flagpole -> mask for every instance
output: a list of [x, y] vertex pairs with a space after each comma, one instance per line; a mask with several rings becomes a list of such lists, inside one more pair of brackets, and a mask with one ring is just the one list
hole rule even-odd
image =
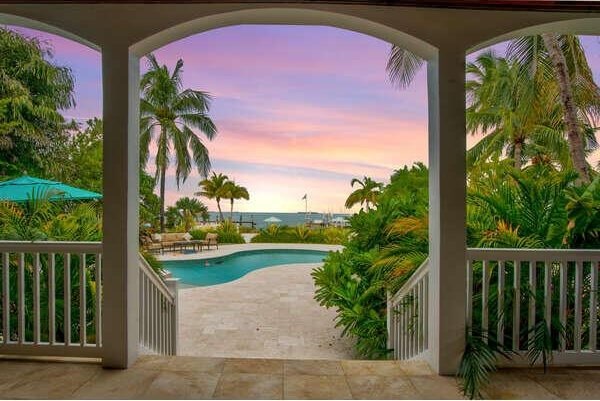
[[307, 195], [306, 192], [302, 199], [305, 200], [305, 225], [308, 221], [308, 206]]

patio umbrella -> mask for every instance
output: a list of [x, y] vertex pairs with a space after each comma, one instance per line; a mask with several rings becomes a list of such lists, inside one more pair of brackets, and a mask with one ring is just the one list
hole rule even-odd
[[265, 223], [280, 223], [282, 220], [273, 216], [264, 220]]
[[80, 200], [101, 199], [102, 195], [98, 193], [74, 187], [55, 181], [46, 180], [27, 176], [23, 176], [18, 178], [2, 182], [0, 182], [0, 201], [24, 202], [34, 197], [38, 198], [46, 196], [52, 201], [61, 200]]

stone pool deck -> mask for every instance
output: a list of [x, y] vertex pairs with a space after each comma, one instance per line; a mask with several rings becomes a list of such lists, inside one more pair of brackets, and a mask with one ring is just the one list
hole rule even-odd
[[334, 327], [335, 312], [321, 307], [313, 298], [315, 289], [310, 273], [319, 263], [276, 266], [257, 270], [235, 281], [215, 286], [183, 288], [179, 293], [179, 355], [213, 357], [276, 358], [301, 359], [353, 359], [352, 342], [346, 338], [340, 338], [341, 330]]
[[259, 250], [282, 249], [304, 250], [327, 251], [333, 251], [342, 250], [344, 246], [338, 245], [316, 244], [302, 244], [270, 243], [248, 243], [244, 244], [229, 244], [219, 245], [218, 249], [212, 245], [210, 249], [204, 249], [201, 251], [187, 251], [183, 253], [178, 251], [174, 252], [170, 252], [160, 255], [156, 255], [159, 260], [167, 261], [178, 260], [190, 260], [220, 257], [243, 251]]

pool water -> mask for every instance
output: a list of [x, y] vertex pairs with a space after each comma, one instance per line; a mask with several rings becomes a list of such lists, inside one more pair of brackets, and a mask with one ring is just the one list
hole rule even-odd
[[328, 252], [309, 250], [257, 250], [253, 251], [244, 251], [221, 257], [201, 260], [169, 261], [163, 262], [164, 268], [170, 271], [174, 277], [179, 278], [181, 284], [195, 286], [207, 286], [225, 283], [239, 279], [251, 271], [277, 265], [301, 263], [319, 263], [323, 261]]

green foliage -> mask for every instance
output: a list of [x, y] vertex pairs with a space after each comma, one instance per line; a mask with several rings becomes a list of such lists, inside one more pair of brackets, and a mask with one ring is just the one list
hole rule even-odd
[[[343, 334], [356, 340], [356, 351], [362, 358], [386, 358], [391, 350], [387, 350], [386, 305], [386, 291], [396, 289], [404, 279], [422, 263], [428, 253], [427, 220], [427, 191], [428, 173], [425, 165], [417, 164], [410, 168], [406, 167], [394, 173], [390, 182], [377, 197], [377, 208], [359, 211], [350, 218], [350, 230], [345, 230], [343, 251], [330, 254], [323, 266], [313, 271], [312, 275], [317, 288], [315, 298], [323, 306], [337, 309], [336, 324], [343, 328]], [[415, 221], [420, 222], [414, 228]]]
[[198, 218], [200, 218], [204, 221], [208, 220], [209, 215], [207, 207], [203, 203], [196, 199], [187, 197], [184, 197], [177, 200], [174, 206], [168, 207], [165, 214], [166, 220], [166, 227], [175, 231], [183, 231], [188, 232], [195, 226]]
[[157, 259], [156, 255], [152, 253], [141, 248], [140, 251], [141, 256], [143, 257], [154, 272], [160, 275], [164, 272], [164, 268], [162, 263], [161, 261]]
[[206, 197], [208, 199], [215, 199], [219, 213], [219, 217], [222, 222], [224, 219], [223, 214], [221, 208], [220, 201], [227, 196], [227, 184], [229, 180], [228, 176], [220, 173], [212, 172], [211, 176], [199, 182], [198, 186], [202, 189], [194, 194], [198, 196]]
[[87, 121], [83, 129], [78, 125], [71, 131], [57, 147], [53, 156], [53, 158], [61, 161], [48, 170], [54, 178], [67, 184], [93, 191], [102, 193], [103, 159], [103, 127], [102, 120], [95, 118]]
[[[24, 203], [0, 202], [0, 239], [5, 240], [32, 241], [98, 241], [102, 238], [100, 206], [95, 202], [50, 202], [46, 193], [41, 193]], [[95, 342], [95, 327], [92, 323], [95, 315], [96, 267], [95, 257], [87, 255], [86, 260], [86, 321], [90, 322], [86, 330], [88, 341]], [[57, 341], [64, 341], [63, 301], [64, 297], [64, 267], [66, 254], [55, 254], [55, 263], [55, 280], [56, 314], [55, 336]], [[40, 322], [41, 341], [48, 342], [48, 307], [47, 303], [49, 292], [48, 282], [49, 278], [50, 255], [40, 253]], [[29, 311], [33, 310], [33, 271], [35, 264], [33, 255], [29, 254], [24, 257], [24, 268], [26, 273], [24, 278], [25, 308]], [[9, 307], [12, 311], [17, 309], [18, 254], [9, 255]], [[71, 294], [79, 294], [81, 262], [80, 255], [70, 255], [70, 268]], [[80, 333], [78, 299], [74, 299], [71, 315], [71, 341], [78, 342]], [[14, 340], [17, 338], [17, 314], [11, 312], [10, 333], [2, 333]], [[28, 313], [25, 320], [25, 339], [30, 342], [33, 338], [33, 320]]]
[[217, 228], [201, 229], [189, 231], [189, 233], [194, 240], [200, 240], [205, 239], [207, 233], [214, 233], [218, 234], [218, 240], [219, 244], [240, 244], [245, 243], [244, 239], [238, 231], [237, 226], [233, 223], [228, 220], [224, 220]]
[[371, 205], [376, 205], [378, 197], [383, 187], [383, 184], [365, 176], [362, 180], [355, 178], [351, 180], [351, 187], [353, 187], [356, 183], [359, 187], [349, 195], [345, 203], [345, 207], [348, 209], [359, 203], [361, 207], [365, 204], [365, 210], [369, 211]]
[[42, 193], [24, 203], [0, 202], [0, 239], [27, 241], [100, 241], [102, 237], [102, 230], [101, 226], [102, 218], [99, 204], [92, 202], [50, 202], [46, 194]]
[[251, 242], [256, 243], [302, 243], [325, 244], [343, 244], [347, 238], [348, 234], [348, 229], [332, 227], [310, 229], [304, 225], [300, 225], [291, 227], [287, 226], [280, 226], [276, 224], [272, 224], [261, 230], [260, 229], [258, 235], [252, 238]]
[[61, 163], [53, 155], [57, 146], [63, 139], [67, 125], [59, 111], [74, 106], [73, 89], [74, 82], [70, 68], [56, 65], [52, 62], [52, 49], [46, 44], [34, 38], [29, 38], [5, 28], [0, 28], [0, 103], [0, 176], [18, 176], [26, 172], [31, 175], [47, 177], [47, 170], [54, 162]]

